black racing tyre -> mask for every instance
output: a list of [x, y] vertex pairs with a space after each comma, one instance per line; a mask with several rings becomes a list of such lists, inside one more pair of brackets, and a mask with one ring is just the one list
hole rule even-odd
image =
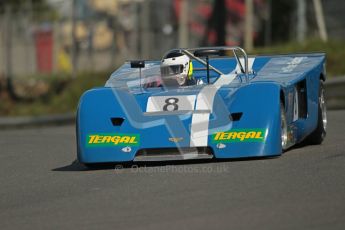
[[100, 163], [82, 163], [83, 167], [84, 166], [89, 170], [96, 170], [102, 168], [102, 166], [105, 167]]
[[317, 126], [315, 130], [307, 137], [306, 142], [308, 144], [314, 145], [318, 145], [322, 143], [326, 135], [327, 123], [327, 112], [325, 100], [324, 91], [324, 86], [322, 81], [320, 81], [319, 93], [318, 104], [318, 117]]
[[285, 110], [284, 104], [281, 101], [280, 103], [280, 112], [281, 120], [280, 118], [281, 124], [281, 141], [282, 151], [284, 152], [288, 147], [288, 135], [287, 124]]
[[128, 162], [124, 162], [116, 164], [116, 162], [105, 162], [101, 163], [80, 163], [89, 170], [96, 170], [107, 169], [111, 169], [122, 170], [122, 169], [127, 167], [128, 166]]

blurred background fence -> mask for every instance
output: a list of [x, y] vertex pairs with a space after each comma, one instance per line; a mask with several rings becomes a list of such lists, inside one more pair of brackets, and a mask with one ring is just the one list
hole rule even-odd
[[[4, 75], [9, 72], [16, 76], [21, 75], [32, 75], [38, 73], [46, 73], [71, 72], [74, 67], [79, 71], [91, 70], [97, 71], [110, 69], [127, 59], [136, 58], [160, 58], [163, 52], [171, 48], [180, 47], [224, 44], [229, 45], [244, 45], [245, 41], [246, 17], [246, 5], [244, 0], [201, 0], [195, 1], [179, 0], [32, 0], [1, 0], [0, 31], [1, 35], [0, 44], [0, 72]], [[307, 0], [290, 1], [284, 0], [249, 0], [253, 5], [252, 39], [254, 46], [267, 46], [273, 43], [295, 40], [303, 41], [306, 37], [337, 38], [345, 38], [345, 31], [344, 2], [340, 0], [323, 1]], [[318, 19], [317, 8], [313, 2], [322, 2], [322, 18]]]
[[[250, 52], [256, 52], [258, 47], [269, 47], [273, 45], [294, 41], [302, 47], [311, 38], [317, 38], [326, 43], [330, 40], [344, 40], [345, 33], [345, 2], [340, 0], [203, 0], [41, 0], [0, 0], [0, 98], [2, 89], [17, 91], [9, 95], [19, 94], [25, 97], [38, 97], [50, 90], [50, 85], [41, 79], [70, 79], [86, 72], [95, 74], [116, 69], [126, 59], [160, 59], [163, 53], [172, 48], [220, 45], [242, 45]], [[323, 50], [323, 44], [316, 47]]]

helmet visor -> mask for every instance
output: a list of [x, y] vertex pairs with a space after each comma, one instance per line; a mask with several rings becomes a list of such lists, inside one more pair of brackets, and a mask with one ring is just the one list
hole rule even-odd
[[169, 66], [162, 66], [161, 69], [161, 74], [164, 76], [174, 75], [179, 74], [183, 72], [183, 65], [171, 65]]

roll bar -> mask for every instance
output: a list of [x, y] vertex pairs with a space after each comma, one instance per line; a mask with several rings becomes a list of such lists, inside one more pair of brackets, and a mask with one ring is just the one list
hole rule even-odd
[[[247, 83], [249, 81], [248, 72], [249, 74], [248, 65], [248, 57], [246, 52], [240, 47], [235, 46], [233, 47], [224, 46], [220, 46], [218, 47], [210, 47], [190, 48], [186, 48], [174, 49], [167, 52], [165, 56], [170, 53], [173, 52], [179, 52], [183, 53], [191, 58], [196, 60], [200, 63], [204, 65], [206, 67], [213, 70], [219, 74], [221, 75], [225, 74], [219, 70], [208, 63], [201, 58], [199, 57], [205, 57], [208, 59], [209, 56], [220, 56], [228, 51], [232, 51], [233, 54], [236, 59], [237, 63], [240, 68], [242, 73], [245, 74]], [[244, 58], [244, 67], [240, 59], [239, 54]]]

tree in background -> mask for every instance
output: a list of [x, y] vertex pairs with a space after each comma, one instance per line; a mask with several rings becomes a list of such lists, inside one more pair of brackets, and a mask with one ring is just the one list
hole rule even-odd
[[0, 0], [0, 10], [3, 12], [6, 6], [10, 6], [14, 9], [17, 9], [22, 7], [25, 5], [31, 4], [36, 6], [47, 7], [48, 7], [48, 3], [47, 5], [46, 0], [9, 0]]
[[272, 1], [274, 0], [271, 1], [271, 32], [272, 30], [271, 37], [273, 42], [282, 42], [289, 41], [291, 37], [291, 31], [293, 27], [292, 26], [294, 22], [293, 20], [293, 16], [296, 8], [295, 3], [295, 1], [287, 0]]
[[[289, 41], [294, 33], [296, 1], [286, 0], [254, 0], [254, 8], [255, 22], [254, 27], [254, 41], [257, 46], [267, 45], [271, 43], [276, 43]], [[202, 45], [242, 45], [243, 41], [243, 23], [245, 16], [245, 0], [214, 0], [212, 3], [212, 10], [208, 19], [202, 42]]]
[[0, 14], [4, 14], [6, 10], [6, 8], [11, 10], [12, 13], [19, 13], [23, 11], [23, 10], [28, 11], [30, 11], [33, 20], [36, 21], [53, 20], [57, 18], [58, 16], [57, 12], [52, 8], [50, 4], [48, 4], [47, 0], [0, 0]]
[[211, 16], [208, 21], [203, 41], [203, 45], [207, 45], [207, 41], [210, 39], [209, 36], [213, 36], [216, 37], [210, 40], [215, 40], [215, 44], [214, 45], [218, 46], [222, 46], [226, 45], [226, 29], [227, 11], [226, 7], [225, 0], [215, 0], [213, 4], [213, 8]]

